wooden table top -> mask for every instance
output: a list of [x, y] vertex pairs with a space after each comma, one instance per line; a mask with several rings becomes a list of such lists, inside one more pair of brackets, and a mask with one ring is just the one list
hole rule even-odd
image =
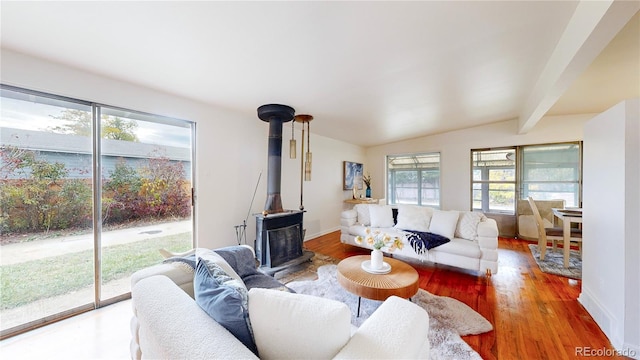
[[384, 257], [384, 261], [388, 263], [391, 267], [391, 271], [387, 274], [372, 274], [362, 269], [361, 263], [372, 258], [368, 255], [361, 255], [347, 258], [341, 261], [337, 267], [337, 278], [340, 285], [348, 291], [356, 295], [369, 299], [382, 301], [393, 295], [405, 298], [409, 298], [416, 294], [419, 288], [418, 283], [419, 276], [416, 270], [409, 265], [403, 262], [392, 258]]

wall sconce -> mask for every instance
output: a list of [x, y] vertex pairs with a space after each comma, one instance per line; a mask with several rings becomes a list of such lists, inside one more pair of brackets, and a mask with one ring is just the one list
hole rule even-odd
[[[304, 210], [303, 201], [303, 181], [311, 181], [312, 155], [310, 148], [310, 123], [314, 117], [310, 115], [302, 114], [300, 115], [296, 115], [294, 119], [297, 122], [302, 123], [301, 162], [301, 174], [300, 183], [301, 189], [300, 210]], [[295, 139], [293, 139], [293, 127], [292, 129], [292, 139], [290, 142], [290, 158], [295, 158], [295, 155], [291, 156], [292, 152], [295, 154], [295, 149], [292, 150], [292, 146], [295, 147]], [[305, 153], [305, 124], [307, 133], [306, 144], [307, 149]]]

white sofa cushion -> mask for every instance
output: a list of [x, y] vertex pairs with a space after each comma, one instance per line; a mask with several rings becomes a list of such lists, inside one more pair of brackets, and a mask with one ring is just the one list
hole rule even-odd
[[478, 224], [477, 232], [479, 237], [497, 238], [499, 234], [498, 229], [496, 225], [495, 220], [486, 218], [486, 217]]
[[462, 211], [459, 215], [457, 226], [455, 232], [455, 237], [464, 239], [473, 240], [477, 237], [477, 228], [479, 223], [484, 216], [482, 213], [469, 211]]
[[350, 339], [351, 327], [350, 321], [351, 315], [350, 311], [346, 304], [337, 301], [309, 295], [297, 294], [267, 289], [253, 288], [249, 291], [249, 312], [255, 340], [261, 359], [328, 359], [334, 357]]
[[371, 223], [371, 227], [380, 228], [393, 228], [394, 224], [393, 214], [391, 206], [387, 205], [369, 205], [369, 210]]
[[433, 210], [431, 208], [414, 205], [398, 205], [398, 211], [396, 229], [411, 230], [425, 232], [429, 231], [429, 227], [431, 220]]
[[[363, 238], [367, 236], [367, 230], [371, 230], [370, 227], [365, 226], [361, 225], [355, 225], [350, 227], [349, 228], [349, 232], [351, 235], [358, 236], [362, 236]], [[362, 243], [365, 245], [366, 241]]]
[[[429, 314], [419, 306], [407, 300], [392, 295], [357, 329], [350, 341], [337, 355], [335, 359], [428, 359], [430, 344], [426, 340], [429, 330]], [[410, 336], [400, 336], [396, 334], [410, 334]]]
[[162, 263], [136, 271], [131, 277], [131, 289], [142, 279], [155, 275], [163, 275], [169, 278], [192, 298], [194, 298], [193, 280], [194, 274], [194, 270], [182, 263], [175, 262], [173, 263]]
[[456, 226], [457, 226], [459, 213], [458, 211], [450, 211], [434, 210], [430, 225], [429, 231], [436, 234], [452, 239], [454, 238]]
[[208, 315], [183, 291], [174, 284], [165, 276], [157, 275], [141, 279], [132, 289], [132, 304], [136, 310], [136, 315], [139, 325], [139, 343], [142, 356], [147, 359], [257, 359], [257, 357], [233, 335]]
[[357, 213], [357, 222], [361, 225], [365, 226], [369, 226], [371, 223], [370, 219], [369, 204], [358, 204], [354, 206], [354, 208]]
[[472, 242], [465, 239], [454, 238], [449, 242], [434, 248], [429, 253], [443, 252], [457, 255], [474, 259], [478, 259], [481, 257], [482, 253], [480, 249], [477, 245]]

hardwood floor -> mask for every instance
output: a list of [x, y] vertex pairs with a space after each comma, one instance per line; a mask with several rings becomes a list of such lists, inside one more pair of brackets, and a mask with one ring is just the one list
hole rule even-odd
[[[452, 297], [464, 302], [489, 320], [494, 326], [494, 331], [485, 334], [463, 337], [465, 341], [485, 359], [572, 359], [582, 357], [580, 351], [587, 347], [593, 350], [613, 349], [609, 341], [592, 318], [577, 300], [581, 290], [581, 282], [541, 272], [530, 253], [527, 241], [504, 238], [499, 238], [499, 272], [489, 278], [475, 272], [447, 266], [416, 262], [409, 262], [418, 271], [420, 278], [420, 287], [434, 294]], [[305, 242], [305, 247], [309, 250], [340, 259], [359, 254], [369, 254], [368, 250], [342, 244], [339, 240], [339, 231]], [[608, 358], [625, 358], [612, 356]]]
[[[531, 256], [526, 241], [510, 239], [499, 239], [499, 272], [488, 279], [483, 274], [440, 265], [412, 263], [420, 275], [420, 287], [434, 294], [453, 297], [465, 303], [480, 313], [494, 325], [494, 331], [479, 335], [463, 337], [465, 341], [485, 359], [569, 359], [580, 358], [579, 349], [585, 347], [595, 350], [612, 349], [611, 344], [588, 313], [576, 300], [580, 293], [581, 282], [542, 273]], [[129, 355], [131, 305], [129, 300], [93, 311], [4, 340], [0, 342], [0, 359], [128, 359]], [[367, 250], [341, 244], [339, 240], [339, 231], [304, 242], [307, 249], [339, 259], [358, 254], [369, 254]]]

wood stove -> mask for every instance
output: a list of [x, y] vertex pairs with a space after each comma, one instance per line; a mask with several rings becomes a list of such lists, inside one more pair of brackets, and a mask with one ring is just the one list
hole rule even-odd
[[302, 243], [303, 241], [303, 212], [299, 211], [292, 211], [280, 213], [265, 217], [261, 215], [257, 216], [257, 230], [256, 253], [262, 266], [270, 268], [275, 268], [281, 266], [291, 260], [299, 257], [303, 255]]
[[256, 214], [256, 237], [255, 248], [257, 258], [260, 262], [263, 271], [273, 273], [285, 268], [309, 260], [314, 254], [303, 250], [304, 233], [303, 226], [303, 211], [283, 209], [281, 198], [281, 171], [282, 137], [283, 123], [293, 121], [296, 110], [288, 106], [277, 104], [261, 105], [257, 110], [259, 119], [269, 123], [267, 190], [267, 197], [264, 210], [261, 214]]

